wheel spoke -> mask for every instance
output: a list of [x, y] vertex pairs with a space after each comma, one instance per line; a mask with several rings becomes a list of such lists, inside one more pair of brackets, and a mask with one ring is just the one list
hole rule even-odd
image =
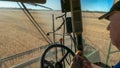
[[67, 52], [62, 58], [59, 62], [62, 62], [66, 57], [69, 53], [68, 50]]

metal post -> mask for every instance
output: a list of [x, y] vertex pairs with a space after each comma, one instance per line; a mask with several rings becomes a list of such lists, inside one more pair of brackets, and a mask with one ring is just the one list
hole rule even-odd
[[77, 44], [78, 51], [79, 50], [83, 51], [82, 40], [82, 34], [83, 30], [82, 23], [82, 18], [81, 9], [81, 5], [80, 0], [71, 0], [70, 4], [71, 2], [70, 6], [71, 4], [71, 8], [72, 22], [72, 29], [74, 34], [75, 34], [77, 38], [77, 42], [78, 46]]
[[111, 40], [110, 42], [107, 55], [106, 59], [106, 63], [108, 66], [109, 56], [110, 58], [111, 47], [111, 43], [112, 45]]

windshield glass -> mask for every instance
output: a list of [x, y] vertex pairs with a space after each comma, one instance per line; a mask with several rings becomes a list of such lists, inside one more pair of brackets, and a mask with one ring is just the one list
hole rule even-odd
[[[0, 8], [6, 8], [4, 9], [0, 9], [0, 35], [0, 40], [1, 38], [0, 45], [0, 59], [5, 57], [6, 62], [0, 63], [0, 67], [2, 65], [7, 68], [8, 68], [14, 65], [11, 64], [15, 64], [22, 60], [26, 59], [26, 60], [31, 57], [42, 56], [43, 51], [45, 51], [45, 48], [48, 43], [44, 38], [41, 33], [40, 30], [42, 31], [42, 28], [45, 33], [44, 35], [46, 35], [53, 41], [55, 40], [55, 43], [59, 43], [61, 44], [64, 42], [60, 42], [63, 40], [63, 34], [65, 37], [65, 45], [69, 45], [67, 46], [71, 48], [71, 50], [75, 50], [74, 44], [76, 44], [76, 39], [72, 31], [72, 23], [74, 24], [73, 20], [72, 22], [73, 17], [71, 13], [69, 11], [66, 15], [61, 12], [61, 1], [59, 0], [46, 0], [46, 2], [45, 4], [41, 4], [37, 3], [37, 4], [25, 3], [26, 8], [31, 10], [27, 11], [22, 10], [23, 6], [21, 3], [6, 1], [0, 1]], [[84, 48], [84, 52], [87, 57], [92, 63], [99, 62], [106, 62], [107, 65], [107, 63], [106, 56], [108, 52], [108, 47], [110, 43], [110, 39], [108, 31], [107, 32], [106, 28], [109, 23], [109, 21], [105, 20], [100, 20], [97, 18], [109, 11], [114, 2], [114, 0], [79, 0], [81, 1], [81, 5], [82, 13], [80, 17], [76, 12], [74, 17], [78, 17], [74, 20], [78, 20], [82, 19], [82, 22], [78, 21], [76, 22], [79, 22], [83, 24], [83, 30], [82, 37]], [[113, 58], [111, 57], [109, 62], [111, 63], [109, 65], [113, 66], [119, 59], [119, 57], [115, 58]], [[51, 50], [49, 55], [51, 55], [52, 56], [47, 58], [50, 59], [50, 60], [56, 58], [54, 54], [56, 53], [52, 50]], [[35, 65], [33, 63], [33, 66], [38, 66], [38, 67], [32, 67], [35, 68], [39, 68], [39, 67], [40, 66], [35, 64]], [[120, 55], [120, 54], [113, 54], [115, 57], [119, 55]], [[67, 25], [71, 27], [65, 28]], [[32, 65], [27, 65], [31, 68]], [[55, 33], [55, 39], [54, 38], [54, 34], [52, 33]], [[59, 49], [57, 52], [63, 49]], [[15, 55], [14, 57], [10, 55]], [[6, 59], [7, 55], [9, 57]], [[7, 59], [10, 58], [13, 57], [12, 59]], [[34, 25], [38, 25], [37, 27]], [[69, 34], [71, 31], [71, 35]], [[73, 38], [75, 38], [75, 42], [74, 40]], [[77, 26], [76, 24], [75, 28]], [[16, 56], [17, 54], [18, 56], [18, 57]], [[40, 62], [37, 63], [40, 64]], [[35, 6], [38, 5], [40, 6]], [[31, 9], [36, 9], [34, 10]], [[79, 17], [76, 16], [78, 15]], [[66, 26], [63, 25], [65, 24]], [[54, 53], [51, 52], [53, 51]], [[63, 53], [58, 53], [61, 54]], [[63, 55], [59, 56], [60, 57]], [[24, 58], [19, 58], [22, 57]], [[117, 1], [119, 0], [115, 0]], [[66, 23], [65, 21], [66, 19]], [[29, 51], [29, 55], [28, 53]]]
[[[114, 1], [115, 0], [81, 0], [81, 5], [83, 6], [81, 6], [83, 11], [104, 11], [105, 12], [109, 11], [109, 10], [112, 5]], [[60, 0], [46, 0], [48, 1], [44, 4], [39, 4], [41, 5], [45, 5], [43, 6], [49, 7], [55, 10], [61, 10]], [[0, 7], [3, 8], [19, 8], [18, 4], [16, 2], [4, 1], [0, 1]], [[39, 9], [43, 10], [45, 9], [41, 7], [40, 9], [40, 7], [27, 4], [27, 7], [31, 9]]]

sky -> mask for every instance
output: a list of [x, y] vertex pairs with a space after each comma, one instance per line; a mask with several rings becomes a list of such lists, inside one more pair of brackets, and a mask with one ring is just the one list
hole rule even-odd
[[84, 10], [89, 10], [94, 11], [92, 10], [97, 11], [99, 10], [104, 11], [109, 11], [114, 2], [114, 0], [81, 0], [82, 8]]
[[[109, 11], [111, 7], [113, 4], [114, 0], [81, 0], [81, 6], [82, 10], [91, 11], [105, 11], [105, 12]], [[46, 0], [48, 1], [44, 4], [39, 4], [50, 8], [52, 8], [54, 10], [61, 10], [60, 0]], [[0, 7], [8, 7], [19, 8], [18, 4], [15, 2], [1, 1], [0, 2]], [[26, 4], [26, 5], [28, 8], [41, 9], [45, 9], [37, 6], [35, 6]]]

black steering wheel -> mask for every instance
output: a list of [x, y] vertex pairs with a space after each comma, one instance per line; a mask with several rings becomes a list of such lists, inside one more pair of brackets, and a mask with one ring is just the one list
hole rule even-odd
[[66, 66], [69, 66], [71, 61], [72, 61], [72, 59], [75, 54], [72, 50], [65, 46], [61, 44], [53, 44], [49, 46], [44, 52], [41, 58], [41, 68], [69, 68]]

